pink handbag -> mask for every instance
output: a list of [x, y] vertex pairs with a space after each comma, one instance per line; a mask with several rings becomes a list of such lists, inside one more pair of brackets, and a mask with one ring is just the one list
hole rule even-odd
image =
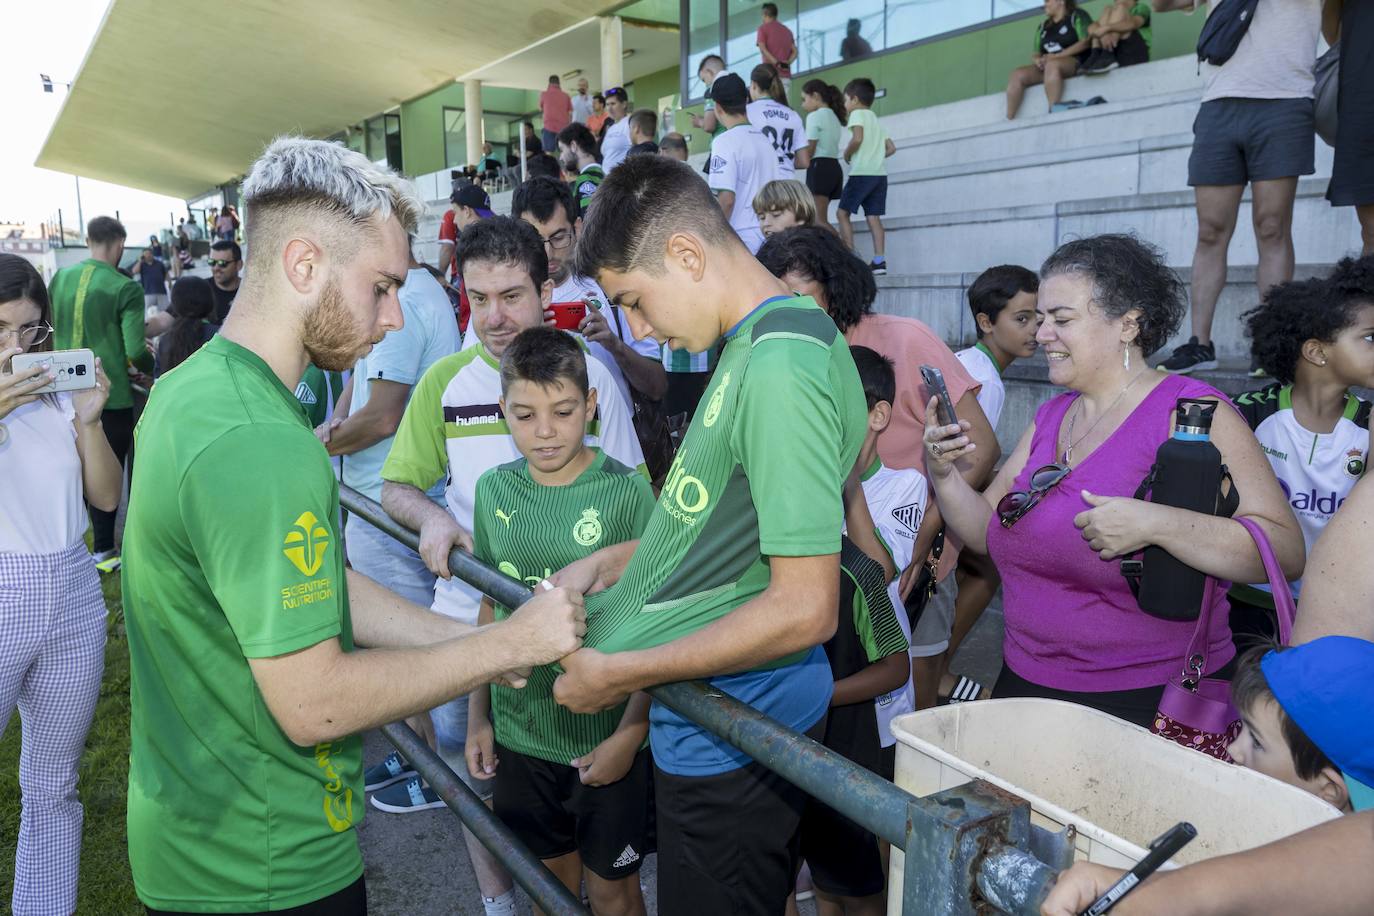
[[[1207, 668], [1206, 646], [1212, 613], [1221, 612], [1214, 608], [1214, 598], [1219, 587], [1215, 579], [1209, 579], [1203, 607], [1183, 661], [1181, 673], [1166, 684], [1152, 728], [1153, 732], [1177, 743], [1229, 762], [1228, 746], [1240, 732], [1240, 716], [1230, 700], [1230, 685], [1228, 681], [1203, 676]], [[1291, 590], [1262, 528], [1250, 519], [1238, 518], [1238, 522], [1250, 533], [1259, 551], [1273, 595], [1276, 608], [1280, 642], [1285, 645], [1289, 642], [1296, 609]]]

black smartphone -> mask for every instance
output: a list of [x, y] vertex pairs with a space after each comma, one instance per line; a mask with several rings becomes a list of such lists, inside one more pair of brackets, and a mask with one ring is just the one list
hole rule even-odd
[[959, 421], [955, 412], [953, 403], [944, 380], [941, 370], [932, 366], [924, 365], [919, 368], [927, 390], [927, 397], [934, 395], [937, 399], [937, 414], [941, 425], [957, 425]]

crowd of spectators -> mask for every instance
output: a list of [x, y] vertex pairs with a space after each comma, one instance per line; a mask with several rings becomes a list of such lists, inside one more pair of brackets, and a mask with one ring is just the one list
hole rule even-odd
[[[25, 260], [0, 254], [0, 370], [20, 354], [90, 348], [92, 386], [50, 393], [48, 366], [0, 372], [0, 464], [7, 486], [0, 526], [0, 713], [21, 712], [23, 813], [13, 882], [16, 913], [73, 910], [83, 821], [75, 777], [101, 683], [106, 615], [99, 577], [121, 568], [134, 689], [128, 835], [134, 882], [150, 913], [205, 909], [367, 912], [354, 805], [400, 815], [445, 804], [399, 754], [364, 764], [358, 732], [405, 718], [542, 861], [596, 912], [644, 913], [638, 871], [658, 851], [659, 913], [783, 912], [807, 861], [820, 913], [883, 913], [887, 852], [877, 838], [643, 691], [662, 682], [701, 678], [889, 780], [894, 776], [896, 714], [991, 696], [1075, 702], [1307, 791], [1349, 817], [1279, 844], [1159, 877], [1120, 910], [1193, 891], [1185, 912], [1368, 912], [1374, 889], [1353, 865], [1374, 854], [1367, 810], [1374, 806], [1374, 570], [1360, 562], [1374, 495], [1366, 480], [1374, 367], [1374, 289], [1368, 61], [1346, 56], [1330, 202], [1357, 208], [1366, 250], [1323, 277], [1294, 280], [1291, 221], [1298, 177], [1313, 172], [1312, 64], [1319, 30], [1343, 50], [1370, 32], [1369, 4], [1337, 0], [1258, 0], [1256, 19], [1225, 63], [1209, 65], [1189, 169], [1199, 217], [1190, 342], [1151, 367], [1188, 315], [1188, 290], [1147, 240], [1115, 232], [1066, 241], [1038, 265], [989, 265], [966, 292], [977, 341], [957, 353], [923, 322], [878, 310], [889, 156], [894, 154], [870, 78], [801, 86], [803, 116], [788, 106], [795, 39], [766, 3], [748, 83], [713, 54], [698, 62], [710, 103], [692, 125], [712, 136], [704, 168], [686, 166], [690, 143], [619, 87], [569, 96], [551, 75], [507, 217], [477, 181], [454, 187], [434, 267], [414, 256], [422, 203], [405, 179], [333, 143], [278, 139], [244, 181], [249, 225], [229, 206], [211, 216], [210, 279], [177, 270], [204, 231], [190, 215], [177, 230], [171, 267], [156, 237], [122, 274], [126, 229], [109, 216], [89, 223], [90, 258], [43, 282]], [[1071, 0], [1047, 0], [1032, 65], [1010, 75], [1008, 118], [1036, 83], [1056, 111], [1067, 80], [1148, 61], [1152, 16], [1194, 1], [1108, 2], [1095, 20]], [[1233, 398], [1192, 373], [1215, 365], [1209, 329], [1242, 194], [1250, 186], [1260, 258], [1258, 300], [1245, 315], [1255, 367], [1272, 381]], [[1201, 510], [1152, 499], [1179, 404], [1205, 403], [1225, 482]], [[1147, 609], [1127, 563], [1154, 550], [1180, 560], [1207, 581], [1195, 613], [1169, 619]], [[1000, 589], [1003, 667], [988, 686], [952, 675], [949, 659]], [[997, 439], [1012, 364], [1042, 356], [1053, 387], [1004, 457]], [[1229, 686], [1228, 718], [1213, 730], [1173, 720], [1165, 702], [1181, 671]], [[537, 590], [529, 604], [506, 609], [452, 574], [450, 550], [460, 549]], [[473, 835], [465, 835], [487, 916], [515, 913], [513, 879]], [[1043, 912], [1080, 913], [1119, 873], [1078, 865], [1061, 878]], [[415, 551], [353, 516], [340, 528], [340, 480], [420, 536]], [[856, 255], [850, 217], [863, 210], [873, 258]], [[126, 472], [131, 482], [123, 555], [114, 540]], [[1334, 861], [1350, 885], [1313, 887]]]

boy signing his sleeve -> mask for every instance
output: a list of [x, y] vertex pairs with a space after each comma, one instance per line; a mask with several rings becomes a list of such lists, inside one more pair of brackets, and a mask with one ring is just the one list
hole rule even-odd
[[[552, 687], [556, 674], [551, 665], [533, 668], [523, 689], [496, 687], [471, 693], [466, 757], [472, 776], [495, 779], [493, 810], [569, 889], [579, 893], [584, 876], [594, 912], [637, 914], [645, 912], [637, 875], [647, 848], [651, 764], [647, 745], [649, 699], [640, 692], [621, 704], [593, 714], [578, 715], [554, 703]], [[549, 327], [526, 329], [510, 344], [501, 358], [501, 407], [523, 459], [488, 470], [477, 482], [474, 518], [474, 555], [536, 589], [553, 572], [606, 546], [637, 539], [655, 506], [652, 491], [642, 475], [584, 444], [584, 431], [596, 413], [597, 390], [589, 390], [585, 355], [575, 338]], [[479, 623], [506, 618], [511, 610], [483, 601]]]

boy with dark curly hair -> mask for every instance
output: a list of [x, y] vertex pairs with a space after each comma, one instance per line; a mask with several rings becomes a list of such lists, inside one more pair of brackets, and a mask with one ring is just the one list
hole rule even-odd
[[[1366, 469], [1371, 403], [1361, 400], [1349, 389], [1374, 387], [1374, 257], [1343, 260], [1329, 278], [1294, 281], [1272, 287], [1260, 306], [1246, 314], [1254, 359], [1276, 381], [1263, 389], [1243, 394], [1235, 402], [1250, 424], [1283, 487], [1303, 531], [1308, 551]], [[1232, 628], [1239, 644], [1259, 635], [1273, 637], [1273, 598], [1259, 587], [1237, 585], [1232, 588]], [[1295, 598], [1301, 589], [1301, 580], [1291, 583]]]

